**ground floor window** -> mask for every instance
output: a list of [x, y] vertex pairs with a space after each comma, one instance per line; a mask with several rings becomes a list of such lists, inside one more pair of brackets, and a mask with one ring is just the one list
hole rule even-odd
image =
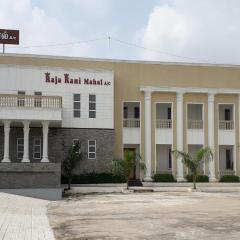
[[33, 146], [33, 159], [41, 159], [41, 138], [39, 137], [34, 137]]
[[23, 158], [24, 150], [24, 139], [22, 138], [17, 138], [17, 159], [22, 159]]
[[96, 140], [88, 140], [88, 159], [96, 159]]
[[170, 146], [168, 149], [168, 169], [172, 169], [172, 151]]

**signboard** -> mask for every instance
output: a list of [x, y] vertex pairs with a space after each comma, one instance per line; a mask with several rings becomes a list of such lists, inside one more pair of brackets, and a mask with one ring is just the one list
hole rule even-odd
[[12, 30], [4, 29], [0, 29], [0, 44], [10, 44], [19, 45], [19, 30]]

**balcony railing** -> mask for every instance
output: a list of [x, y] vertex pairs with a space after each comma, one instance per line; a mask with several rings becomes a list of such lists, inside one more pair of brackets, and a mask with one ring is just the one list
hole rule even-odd
[[57, 109], [62, 108], [62, 97], [58, 96], [45, 96], [25, 95], [16, 95], [4, 94], [0, 94], [0, 107], [10, 107], [29, 108], [42, 108]]
[[230, 130], [234, 129], [234, 121], [224, 121], [220, 120], [219, 123], [219, 129], [224, 130]]
[[128, 118], [129, 119], [124, 119], [123, 122], [123, 127], [126, 128], [140, 128], [140, 119]]
[[169, 129], [173, 128], [172, 127], [172, 120], [170, 119], [156, 119], [156, 128]]
[[188, 120], [188, 129], [203, 129], [203, 120]]

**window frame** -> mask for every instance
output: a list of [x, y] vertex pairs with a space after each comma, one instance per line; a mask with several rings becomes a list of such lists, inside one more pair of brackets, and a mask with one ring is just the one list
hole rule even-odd
[[[33, 140], [33, 158], [34, 160], [38, 160], [42, 158], [42, 141], [41, 137], [34, 137]], [[37, 152], [35, 151], [35, 147], [36, 147], [39, 146], [40, 148], [39, 152]], [[36, 144], [35, 140], [39, 140], [40, 142], [40, 144], [38, 145]], [[35, 154], [40, 154], [40, 157], [39, 158], [35, 157]]]
[[[88, 155], [88, 159], [96, 159], [96, 148], [97, 145], [96, 140], [88, 140]], [[94, 152], [90, 151], [89, 152], [90, 148], [90, 147], [94, 147], [95, 149], [95, 151]], [[90, 157], [90, 154], [94, 154], [95, 156], [94, 158]], [[91, 142], [94, 141], [94, 145], [89, 143]]]
[[[89, 112], [88, 117], [91, 118], [96, 118], [96, 100], [97, 102], [96, 98], [97, 100], [96, 94], [91, 93], [90, 95], [89, 93], [89, 100], [88, 98], [89, 102], [88, 107]], [[90, 104], [95, 104], [95, 109], [93, 110], [94, 109], [90, 109]], [[95, 101], [91, 100], [90, 101], [90, 96], [95, 96]], [[92, 113], [94, 113], [94, 117], [90, 117], [91, 112]]]
[[[73, 93], [73, 118], [81, 118], [81, 94], [79, 93]], [[75, 100], [75, 95], [79, 95], [79, 100]], [[79, 108], [75, 108], [75, 103], [79, 103]], [[79, 116], [75, 116], [75, 112], [76, 113], [79, 112]]]
[[[24, 155], [24, 138], [17, 138], [17, 158], [18, 160], [22, 160]], [[21, 151], [19, 151], [19, 146], [22, 146], [23, 150]], [[21, 140], [23, 141], [22, 144], [19, 144], [20, 139]], [[19, 158], [19, 154], [23, 154], [20, 156]]]

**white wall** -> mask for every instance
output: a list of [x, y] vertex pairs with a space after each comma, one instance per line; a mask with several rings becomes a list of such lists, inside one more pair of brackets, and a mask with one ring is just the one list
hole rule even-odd
[[[33, 95], [35, 91], [41, 91], [43, 95], [58, 96], [62, 96], [63, 102], [63, 110], [62, 127], [77, 128], [114, 128], [114, 121], [113, 117], [114, 107], [114, 88], [113, 71], [84, 69], [68, 69], [58, 68], [40, 67], [26, 66], [4, 65], [0, 65], [0, 94], [17, 94], [18, 90], [26, 91], [26, 95]], [[81, 93], [81, 118], [73, 118], [73, 93]], [[88, 105], [89, 107], [88, 98], [89, 94], [96, 94], [96, 119], [88, 119]], [[45, 73], [47, 72], [51, 73], [51, 78], [57, 76], [62, 79], [61, 83], [49, 83], [45, 81]], [[65, 83], [64, 78], [64, 73], [68, 73], [70, 78], [81, 78], [81, 84], [75, 84]], [[103, 85], [92, 85], [83, 84], [85, 78], [98, 80], [102, 79]], [[104, 85], [106, 82], [110, 85]]]

